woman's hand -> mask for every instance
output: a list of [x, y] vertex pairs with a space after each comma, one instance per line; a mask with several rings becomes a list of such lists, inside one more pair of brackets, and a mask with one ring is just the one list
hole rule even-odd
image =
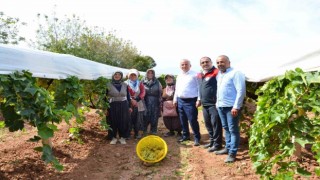
[[137, 102], [134, 98], [133, 100], [132, 98], [131, 103], [133, 107], [137, 107]]

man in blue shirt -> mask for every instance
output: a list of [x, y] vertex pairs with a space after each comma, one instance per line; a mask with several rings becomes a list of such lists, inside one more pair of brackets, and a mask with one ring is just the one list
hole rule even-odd
[[223, 154], [228, 154], [228, 158], [224, 161], [227, 163], [231, 163], [235, 161], [240, 139], [239, 124], [240, 111], [242, 106], [246, 91], [245, 86], [245, 76], [241, 72], [234, 69], [230, 66], [230, 61], [228, 57], [224, 55], [220, 55], [216, 60], [217, 66], [220, 71], [217, 76], [217, 109], [221, 120], [222, 126], [225, 131], [225, 138], [226, 144], [225, 149], [220, 150], [214, 153], [218, 155]]

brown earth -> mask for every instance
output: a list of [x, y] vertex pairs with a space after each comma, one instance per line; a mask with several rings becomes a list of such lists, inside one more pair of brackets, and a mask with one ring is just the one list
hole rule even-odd
[[[80, 144], [75, 141], [69, 140], [68, 125], [64, 124], [59, 125], [59, 131], [55, 133], [53, 141], [55, 155], [64, 166], [64, 170], [60, 172], [55, 171], [50, 165], [46, 165], [41, 159], [41, 154], [32, 149], [40, 145], [41, 143], [25, 142], [36, 134], [36, 129], [29, 127], [22, 131], [11, 133], [0, 130], [0, 179], [69, 179], [79, 180], [82, 179], [208, 179], [212, 180], [219, 179], [259, 179], [259, 176], [255, 175], [248, 153], [248, 141], [242, 133], [241, 143], [236, 162], [232, 164], [224, 164], [225, 155], [218, 156], [213, 153], [209, 153], [202, 146], [198, 147], [194, 147], [192, 141], [182, 144], [177, 143], [177, 137], [163, 137], [163, 134], [167, 132], [161, 118], [159, 122], [159, 129], [158, 133], [166, 142], [168, 146], [168, 153], [165, 159], [158, 163], [152, 164], [145, 164], [137, 157], [135, 149], [138, 141], [133, 139], [128, 140], [126, 145], [117, 144], [112, 146], [105, 138], [107, 133], [99, 128], [99, 118], [92, 109], [90, 112], [86, 114], [87, 119], [83, 125], [83, 131], [80, 133], [84, 143]], [[201, 114], [199, 112], [199, 120], [201, 128], [202, 138], [202, 145], [207, 143], [208, 137]]]

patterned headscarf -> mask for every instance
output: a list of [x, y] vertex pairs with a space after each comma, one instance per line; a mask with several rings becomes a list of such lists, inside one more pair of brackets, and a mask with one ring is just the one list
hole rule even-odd
[[[115, 71], [112, 75], [112, 84], [120, 84], [122, 81], [123, 77], [123, 73], [120, 71]], [[121, 76], [120, 80], [115, 80], [114, 77], [116, 73], [119, 73]]]
[[[130, 69], [128, 74], [128, 78], [127, 82], [131, 89], [135, 92], [137, 92], [139, 90], [139, 86], [140, 82], [138, 78], [139, 76], [139, 74], [138, 70], [134, 69]], [[134, 81], [130, 80], [130, 78], [129, 78], [131, 74], [135, 74], [137, 77], [137, 79]]]
[[167, 83], [169, 84], [165, 83], [170, 86], [173, 85], [175, 85], [175, 79], [174, 75], [170, 74], [166, 74], [168, 75], [165, 75], [165, 80], [170, 77], [171, 79], [172, 77], [173, 81], [172, 83]]
[[[155, 83], [156, 79], [155, 75], [155, 71], [152, 69], [148, 69], [146, 72], [145, 79], [144, 77], [144, 82], [143, 83], [148, 86], [150, 87], [151, 86]], [[148, 79], [148, 72], [150, 72], [151, 71], [153, 75], [152, 79]]]
[[175, 77], [173, 75], [169, 74], [168, 73], [165, 77], [165, 80], [170, 77], [174, 80], [173, 81], [172, 83], [166, 83], [167, 86], [166, 86], [165, 90], [167, 95], [169, 96], [173, 96], [173, 95], [175, 91]]

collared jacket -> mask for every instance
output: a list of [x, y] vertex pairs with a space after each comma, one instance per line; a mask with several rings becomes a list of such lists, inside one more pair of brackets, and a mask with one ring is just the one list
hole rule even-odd
[[201, 82], [199, 87], [200, 95], [200, 99], [203, 106], [214, 106], [216, 105], [217, 97], [216, 98], [217, 90], [217, 82], [216, 77], [219, 71], [218, 69], [213, 66], [207, 73], [199, 73], [198, 76], [200, 78], [200, 82]]

